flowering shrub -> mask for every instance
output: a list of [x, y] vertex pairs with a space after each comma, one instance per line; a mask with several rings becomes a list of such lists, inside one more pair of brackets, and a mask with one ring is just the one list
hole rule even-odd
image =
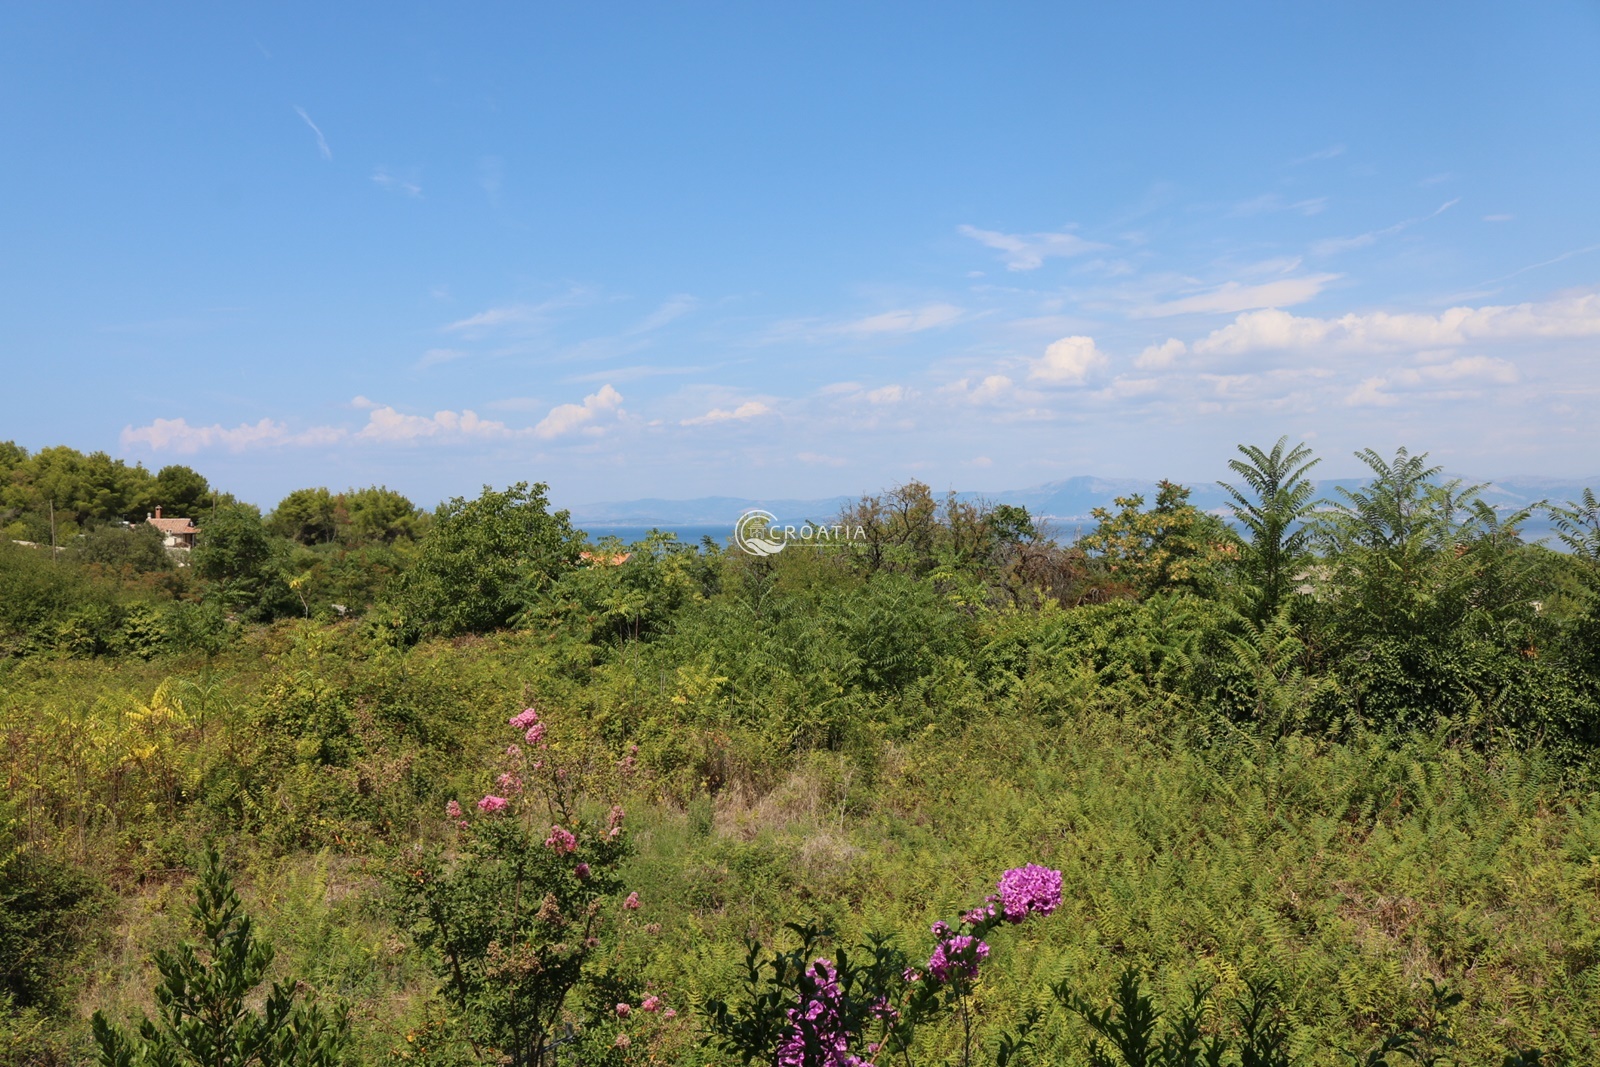
[[[521, 1067], [537, 1067], [554, 1061], [550, 1039], [572, 989], [583, 979], [585, 965], [599, 947], [608, 921], [608, 901], [619, 899], [622, 884], [616, 870], [629, 849], [618, 807], [604, 821], [582, 819], [568, 775], [552, 758], [541, 732], [537, 743], [531, 736], [539, 715], [532, 707], [509, 720], [535, 747], [530, 754], [513, 745], [505, 757], [510, 764], [498, 779], [508, 796], [489, 794], [476, 802], [477, 817], [463, 818], [463, 805], [451, 800], [444, 811], [455, 829], [452, 845], [428, 852], [419, 846], [399, 857], [392, 878], [402, 915], [418, 944], [431, 952], [446, 997], [479, 1055]], [[626, 1017], [628, 1005], [618, 1004], [617, 1015]]]
[[[826, 932], [811, 925], [787, 924], [801, 940], [796, 950], [767, 956], [759, 942], [747, 942], [743, 1003], [736, 1007], [713, 997], [704, 1007], [709, 1043], [747, 1064], [775, 1063], [782, 1067], [872, 1067], [893, 1061], [910, 1065], [918, 1026], [949, 1012], [959, 1017], [963, 1041], [960, 1063], [970, 1064], [973, 1050], [968, 1001], [991, 949], [983, 938], [999, 925], [1051, 914], [1060, 904], [1061, 872], [1031, 864], [1005, 873], [985, 903], [964, 913], [955, 926], [939, 920], [930, 929], [936, 943], [922, 970], [884, 937], [872, 934], [854, 952], [840, 946], [833, 960], [815, 954]], [[1007, 1059], [1027, 1042], [1024, 1037], [1002, 1036], [999, 1059]]]

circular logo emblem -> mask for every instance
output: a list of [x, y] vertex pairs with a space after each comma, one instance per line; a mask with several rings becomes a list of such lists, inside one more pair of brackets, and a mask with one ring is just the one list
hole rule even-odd
[[780, 536], [776, 536], [769, 531], [778, 524], [776, 515], [761, 509], [750, 509], [741, 514], [734, 527], [733, 540], [735, 547], [749, 554], [761, 557], [774, 555], [785, 548], [787, 542]]

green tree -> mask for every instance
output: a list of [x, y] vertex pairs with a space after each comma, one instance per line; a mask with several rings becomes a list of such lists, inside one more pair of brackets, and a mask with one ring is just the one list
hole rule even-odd
[[1114, 502], [1119, 511], [1096, 507], [1091, 513], [1098, 522], [1096, 529], [1079, 541], [1079, 547], [1100, 561], [1114, 576], [1129, 583], [1142, 597], [1179, 589], [1204, 595], [1213, 588], [1217, 564], [1237, 552], [1237, 536], [1216, 518], [1202, 512], [1189, 503], [1189, 488], [1163, 479], [1159, 484], [1155, 506], [1145, 512], [1143, 495], [1116, 498]]
[[1287, 437], [1280, 438], [1268, 453], [1255, 446], [1238, 445], [1245, 458], [1229, 461], [1229, 467], [1242, 478], [1250, 494], [1228, 483], [1218, 483], [1231, 497], [1230, 510], [1251, 539], [1242, 554], [1242, 569], [1246, 582], [1246, 613], [1258, 626], [1273, 618], [1297, 582], [1297, 576], [1307, 561], [1310, 530], [1303, 523], [1314, 509], [1315, 484], [1305, 476], [1319, 461], [1303, 443], [1286, 450]]
[[338, 533], [335, 499], [326, 488], [319, 487], [294, 490], [281, 500], [266, 520], [267, 530], [305, 545], [332, 543]]
[[[164, 515], [171, 517], [190, 517], [201, 523], [204, 512], [215, 502], [215, 494], [205, 477], [185, 465], [169, 465], [160, 469], [146, 490], [145, 510], [152, 511], [158, 506], [163, 508]], [[139, 516], [128, 516], [133, 519]]]
[[96, 1011], [91, 1023], [103, 1067], [337, 1067], [349, 1032], [346, 1008], [337, 1004], [329, 1012], [313, 1000], [296, 1001], [298, 982], [274, 982], [257, 1012], [251, 1006], [254, 990], [262, 983], [275, 955], [272, 944], [256, 938], [253, 926], [216, 851], [207, 853], [191, 914], [202, 938], [198, 946], [186, 942], [175, 952], [157, 951], [155, 961], [162, 980], [153, 990], [158, 1007], [158, 1020], [143, 1019], [136, 1034], [125, 1033]]
[[340, 510], [340, 537], [354, 543], [368, 543], [379, 542], [391, 544], [398, 540], [412, 540], [420, 536], [423, 526], [423, 514], [407, 497], [382, 485], [356, 490], [347, 490], [336, 498], [336, 504]]
[[468, 632], [486, 632], [507, 625], [518, 613], [533, 605], [557, 577], [576, 562], [583, 538], [572, 528], [567, 511], [549, 512], [546, 484], [517, 483], [500, 493], [487, 486], [475, 501], [457, 497], [442, 505], [410, 568], [401, 576], [395, 598], [409, 632], [416, 634], [451, 635]]
[[108, 525], [91, 529], [69, 555], [85, 563], [96, 564], [114, 571], [128, 570], [140, 574], [174, 570], [174, 563], [164, 547], [162, 533], [149, 523], [136, 523], [131, 528], [120, 525]]
[[253, 607], [269, 574], [273, 554], [272, 543], [256, 509], [246, 505], [231, 505], [218, 509], [201, 528], [193, 558], [194, 571], [202, 578], [214, 584], [222, 601], [232, 607]]
[[130, 467], [102, 452], [84, 454], [67, 446], [54, 446], [28, 456], [12, 469], [9, 484], [3, 487], [5, 507], [14, 511], [32, 513], [37, 518], [54, 514], [59, 540], [83, 527], [136, 516], [151, 477], [141, 465]]
[[1591, 488], [1584, 488], [1580, 500], [1568, 502], [1564, 507], [1551, 508], [1550, 513], [1558, 531], [1559, 538], [1575, 556], [1590, 563], [1600, 563], [1600, 502]]

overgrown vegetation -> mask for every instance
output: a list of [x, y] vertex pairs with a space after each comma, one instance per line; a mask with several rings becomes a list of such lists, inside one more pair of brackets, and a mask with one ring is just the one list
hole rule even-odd
[[[669, 535], [587, 546], [540, 485], [451, 501], [435, 514], [385, 490], [298, 490], [264, 518], [181, 467], [150, 474], [105, 458], [0, 446], [0, 1063], [92, 1063], [89, 1015], [101, 1009], [111, 1028], [162, 1006], [149, 1000], [157, 952], [190, 935], [175, 903], [211, 845], [223, 845], [273, 960], [252, 959], [249, 983], [294, 978], [349, 1009], [348, 1061], [462, 1063], [843, 1062], [866, 1046], [825, 1041], [797, 1020], [838, 1016], [859, 1036], [879, 999], [916, 1025], [872, 1042], [900, 1062], [1496, 1064], [1600, 1061], [1600, 516], [1593, 497], [1549, 504], [1561, 541], [1529, 545], [1507, 515], [1407, 452], [1364, 454], [1368, 483], [1315, 501], [1304, 447], [1243, 448], [1233, 463], [1234, 513], [1197, 512], [1178, 484], [1098, 514], [1098, 527], [1060, 544], [1021, 509], [937, 497], [913, 482], [860, 501], [838, 518], [862, 537], [846, 546], [761, 557], [676, 543]], [[969, 914], [1002, 871], [1032, 864], [1062, 872], [1059, 906], [1047, 920], [927, 933], [931, 922]], [[936, 942], [973, 933], [998, 940], [961, 987], [915, 993]], [[201, 523], [200, 546], [176, 554], [121, 523], [159, 505]]]

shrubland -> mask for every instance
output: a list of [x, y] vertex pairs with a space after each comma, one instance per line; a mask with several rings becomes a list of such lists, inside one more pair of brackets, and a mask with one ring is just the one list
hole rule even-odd
[[[1549, 505], [1562, 538], [1551, 546], [1523, 542], [1524, 514], [1499, 514], [1416, 456], [1367, 454], [1368, 484], [1319, 502], [1309, 488], [1310, 454], [1282, 444], [1239, 452], [1232, 515], [1201, 514], [1179, 484], [1116, 502], [1075, 544], [1057, 541], [1023, 510], [936, 497], [916, 482], [865, 498], [837, 518], [858, 540], [760, 558], [656, 535], [634, 545], [590, 544], [535, 486], [515, 486], [421, 512], [386, 490], [298, 490], [266, 517], [219, 495], [184, 566], [108, 520], [50, 548], [0, 544], [0, 862], [0, 1063], [80, 1063], [111, 1054], [104, 1036], [171, 1012], [160, 990], [220, 973], [227, 926], [194, 927], [187, 906], [198, 887], [221, 909], [225, 866], [269, 956], [236, 973], [320, 1004], [314, 1053], [365, 1063], [1103, 1063], [1594, 1062], [1600, 1059], [1600, 615], [1600, 514], [1592, 497]], [[30, 530], [29, 493], [73, 464], [9, 453], [11, 524]], [[1005, 922], [1006, 871], [1060, 871], [1059, 900]]]

